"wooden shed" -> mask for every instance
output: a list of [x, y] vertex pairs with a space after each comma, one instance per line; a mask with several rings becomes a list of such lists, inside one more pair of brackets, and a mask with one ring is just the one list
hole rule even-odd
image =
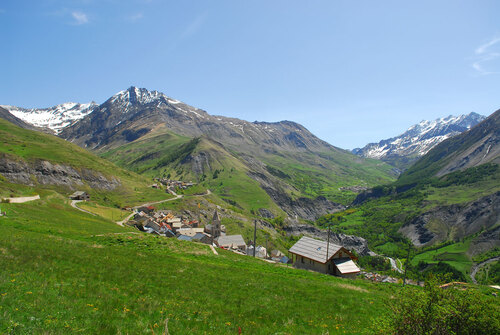
[[339, 245], [332, 243], [327, 244], [327, 242], [304, 236], [295, 244], [290, 248], [289, 252], [292, 256], [294, 265], [296, 267], [339, 276], [353, 278], [361, 271], [353, 261], [357, 259], [350, 251]]

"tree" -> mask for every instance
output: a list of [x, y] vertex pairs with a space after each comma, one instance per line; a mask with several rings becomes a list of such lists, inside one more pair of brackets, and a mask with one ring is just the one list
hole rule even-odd
[[439, 285], [445, 277], [431, 277], [424, 288], [408, 286], [401, 288], [387, 314], [379, 322], [380, 333], [389, 334], [413, 335], [428, 334], [500, 334], [500, 305], [494, 296], [487, 296], [471, 286], [466, 289], [453, 287], [443, 288]]

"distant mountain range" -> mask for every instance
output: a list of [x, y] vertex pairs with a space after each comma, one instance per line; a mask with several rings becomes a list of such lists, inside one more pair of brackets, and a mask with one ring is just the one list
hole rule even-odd
[[356, 193], [349, 189], [354, 186], [367, 187], [394, 180], [390, 165], [374, 160], [360, 158], [345, 150], [337, 148], [316, 137], [301, 125], [290, 121], [274, 122], [250, 122], [234, 118], [213, 115], [172, 98], [160, 92], [135, 87], [131, 87], [112, 96], [100, 105], [67, 103], [48, 109], [34, 109], [30, 110], [9, 106], [4, 106], [22, 120], [53, 129], [59, 136], [80, 146], [94, 151], [123, 167], [151, 177], [165, 177], [195, 181], [210, 189], [223, 200], [232, 205], [248, 211], [265, 213], [269, 210], [276, 215], [286, 214], [290, 218], [313, 220], [321, 215], [341, 209], [355, 197]]
[[352, 150], [353, 153], [362, 157], [369, 158], [379, 159], [403, 170], [407, 168], [419, 158], [423, 156], [436, 145], [449, 138], [468, 130], [485, 119], [486, 117], [473, 112], [467, 115], [451, 116], [430, 121], [425, 120], [411, 127], [401, 135], [391, 138], [383, 140], [377, 143], [371, 143], [362, 148], [357, 148]]
[[446, 140], [432, 148], [431, 150], [400, 176], [398, 181], [400, 184], [417, 182], [420, 180], [435, 177], [441, 177], [453, 172], [461, 171], [488, 163], [500, 164], [500, 109], [483, 120], [483, 121], [469, 130]]
[[77, 121], [93, 111], [97, 104], [93, 102], [84, 104], [70, 102], [47, 108], [35, 108], [29, 109], [6, 105], [2, 105], [1, 107], [7, 110], [13, 115], [27, 123], [37, 127], [50, 129], [57, 134], [63, 129]]

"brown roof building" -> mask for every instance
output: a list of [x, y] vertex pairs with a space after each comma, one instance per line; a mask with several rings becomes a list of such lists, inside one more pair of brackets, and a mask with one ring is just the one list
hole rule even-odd
[[354, 277], [361, 271], [354, 262], [356, 258], [353, 254], [342, 246], [311, 238], [304, 236], [294, 245], [290, 248], [289, 252], [294, 259], [294, 266], [296, 267], [339, 276], [344, 277]]

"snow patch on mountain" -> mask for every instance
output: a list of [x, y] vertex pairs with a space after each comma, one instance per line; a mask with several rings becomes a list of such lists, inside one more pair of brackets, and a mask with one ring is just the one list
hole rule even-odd
[[382, 160], [385, 158], [397, 156], [404, 157], [420, 157], [424, 155], [435, 146], [446, 139], [468, 130], [485, 119], [486, 117], [475, 113], [471, 113], [466, 115], [454, 116], [451, 115], [447, 117], [437, 119], [432, 121], [424, 120], [419, 123], [408, 128], [404, 133], [396, 137], [380, 141], [379, 143], [371, 143], [362, 148], [357, 148], [352, 151], [353, 153], [363, 157], [373, 158]]
[[81, 119], [93, 111], [97, 104], [93, 102], [84, 104], [69, 102], [52, 107], [40, 109], [38, 108], [27, 109], [19, 107], [6, 105], [2, 106], [15, 116], [26, 122], [38, 127], [45, 127], [53, 130], [54, 132], [59, 133], [64, 128]]
[[184, 113], [190, 113], [201, 119], [205, 118], [201, 110], [185, 104], [178, 100], [169, 97], [163, 93], [154, 90], [150, 91], [144, 88], [139, 88], [132, 86], [126, 90], [120, 91], [107, 100], [103, 105], [107, 103], [112, 104], [115, 108], [119, 108], [123, 114], [129, 113], [129, 108], [137, 104], [141, 105], [156, 104], [156, 108], [160, 108], [162, 104], [169, 106]]

